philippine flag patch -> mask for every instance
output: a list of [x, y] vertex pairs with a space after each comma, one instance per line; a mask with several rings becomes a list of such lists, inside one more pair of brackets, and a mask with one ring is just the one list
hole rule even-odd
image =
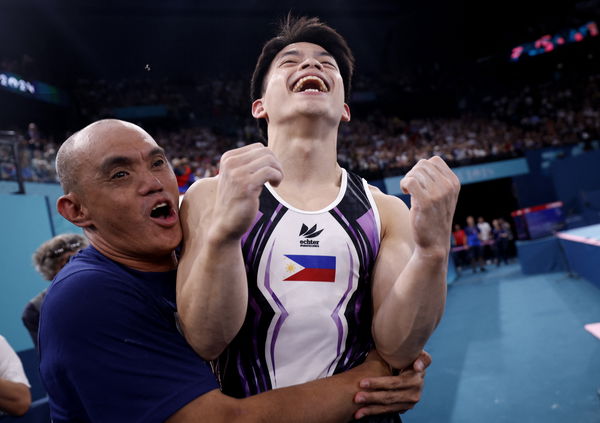
[[283, 281], [296, 281], [319, 282], [335, 282], [336, 262], [336, 256], [299, 255], [284, 255], [293, 262], [288, 265], [287, 272], [295, 272], [285, 279]]

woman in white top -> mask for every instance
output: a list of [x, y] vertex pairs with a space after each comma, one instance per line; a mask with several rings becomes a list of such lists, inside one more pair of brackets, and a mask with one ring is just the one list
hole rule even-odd
[[25, 374], [21, 361], [16, 353], [4, 337], [0, 335], [0, 415], [7, 414], [18, 416], [24, 415], [29, 409], [31, 402], [30, 384]]

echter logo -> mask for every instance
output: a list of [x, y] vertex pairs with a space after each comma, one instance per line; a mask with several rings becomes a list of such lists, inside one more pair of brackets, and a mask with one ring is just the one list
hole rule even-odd
[[299, 235], [305, 239], [300, 239], [300, 247], [319, 247], [319, 242], [321, 241], [311, 239], [316, 237], [322, 233], [324, 229], [317, 230], [317, 226], [316, 224], [309, 229], [304, 223], [302, 226]]

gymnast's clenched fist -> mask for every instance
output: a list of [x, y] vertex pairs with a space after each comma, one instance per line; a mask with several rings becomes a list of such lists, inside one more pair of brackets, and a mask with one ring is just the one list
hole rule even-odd
[[213, 225], [223, 238], [240, 238], [251, 225], [258, 211], [259, 203], [259, 196], [263, 187], [264, 183], [268, 182], [274, 186], [278, 186], [283, 177], [283, 171], [280, 163], [273, 153], [271, 149], [259, 143], [256, 143], [228, 151], [221, 157], [213, 216]]
[[447, 254], [449, 246], [449, 236], [451, 232], [451, 226], [460, 188], [460, 183], [457, 177], [440, 157], [435, 156], [427, 160], [422, 159], [412, 168], [400, 182], [400, 186], [403, 192], [411, 195], [411, 208], [409, 214], [410, 225], [416, 249], [429, 254]]

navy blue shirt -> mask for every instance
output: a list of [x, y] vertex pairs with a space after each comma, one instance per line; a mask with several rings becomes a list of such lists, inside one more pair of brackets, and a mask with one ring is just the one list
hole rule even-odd
[[53, 423], [70, 422], [162, 422], [191, 401], [218, 386], [208, 364], [195, 353], [177, 329], [175, 301], [175, 272], [140, 272], [119, 264], [105, 257], [92, 247], [88, 247], [72, 258], [55, 279], [49, 290], [42, 309], [40, 325], [40, 368], [42, 380], [48, 393]]

